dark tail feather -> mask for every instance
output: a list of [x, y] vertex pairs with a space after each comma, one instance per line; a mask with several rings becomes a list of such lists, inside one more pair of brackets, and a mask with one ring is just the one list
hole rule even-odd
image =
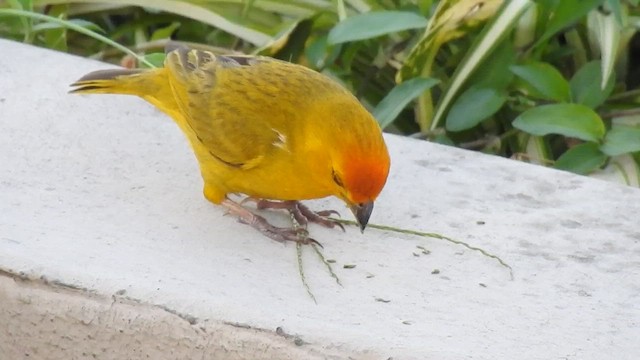
[[69, 86], [75, 87], [75, 89], [70, 90], [69, 93], [127, 93], [122, 85], [123, 85], [122, 78], [140, 74], [148, 70], [140, 69], [113, 69], [109, 70], [101, 70], [92, 72], [84, 76]]

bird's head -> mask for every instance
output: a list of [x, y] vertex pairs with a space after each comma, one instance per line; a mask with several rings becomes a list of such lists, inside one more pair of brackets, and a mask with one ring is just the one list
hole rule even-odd
[[361, 231], [364, 231], [373, 210], [374, 201], [382, 190], [386, 182], [389, 170], [390, 162], [389, 156], [386, 146], [379, 130], [372, 132], [366, 139], [347, 147], [341, 151], [333, 165], [332, 172], [332, 180], [336, 189], [337, 196], [343, 200], [353, 213]]
[[318, 90], [322, 96], [312, 97], [312, 105], [307, 110], [307, 114], [316, 118], [308, 123], [315, 125], [307, 127], [308, 134], [303, 145], [316, 154], [315, 158], [320, 160], [307, 163], [307, 165], [316, 169], [316, 174], [323, 174], [317, 178], [330, 193], [344, 201], [353, 213], [362, 232], [367, 225], [376, 199], [384, 187], [389, 173], [390, 159], [380, 126], [373, 116], [361, 105], [357, 99], [346, 90], [331, 82], [322, 81], [326, 88]]

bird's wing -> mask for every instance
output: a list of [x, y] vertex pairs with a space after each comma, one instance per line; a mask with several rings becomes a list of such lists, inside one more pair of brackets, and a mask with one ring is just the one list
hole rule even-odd
[[207, 51], [179, 48], [167, 54], [165, 66], [169, 68], [178, 85], [172, 85], [175, 96], [187, 123], [198, 139], [215, 158], [230, 166], [241, 168], [251, 168], [259, 165], [265, 156], [276, 147], [280, 146], [284, 136], [278, 128], [274, 126], [270, 117], [280, 115], [272, 91], [271, 96], [261, 93], [260, 83], [256, 83], [256, 67], [268, 60], [264, 58], [244, 56], [219, 56]]

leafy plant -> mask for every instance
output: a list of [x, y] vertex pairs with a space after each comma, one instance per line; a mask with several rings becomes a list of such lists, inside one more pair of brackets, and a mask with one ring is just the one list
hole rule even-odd
[[218, 53], [239, 52], [268, 55], [308, 65], [341, 81], [366, 104], [387, 131], [514, 158], [635, 185], [640, 184], [640, 96], [636, 33], [640, 18], [639, 0], [439, 0], [213, 0], [167, 1], [117, 0], [106, 3], [95, 0], [9, 0], [0, 6], [0, 36], [58, 50], [131, 66], [147, 61], [146, 66], [161, 66], [163, 48], [169, 40], [207, 48]]

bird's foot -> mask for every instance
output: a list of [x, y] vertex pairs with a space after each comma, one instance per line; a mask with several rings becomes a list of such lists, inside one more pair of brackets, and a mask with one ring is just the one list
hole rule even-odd
[[239, 221], [250, 226], [259, 231], [264, 235], [278, 242], [286, 242], [290, 241], [302, 244], [314, 244], [323, 247], [319, 242], [312, 238], [310, 238], [307, 230], [301, 227], [296, 227], [288, 228], [275, 226], [269, 223], [265, 218], [255, 214], [245, 208], [241, 205], [226, 198], [221, 204], [233, 215], [237, 216]]
[[311, 210], [299, 201], [275, 201], [248, 197], [241, 202], [255, 201], [257, 209], [283, 209], [288, 211], [297, 223], [306, 228], [308, 223], [313, 223], [318, 224], [324, 227], [331, 228], [338, 227], [345, 231], [345, 229], [343, 225], [337, 221], [329, 218], [329, 216], [334, 215], [341, 216], [336, 210], [325, 210], [317, 212]]

